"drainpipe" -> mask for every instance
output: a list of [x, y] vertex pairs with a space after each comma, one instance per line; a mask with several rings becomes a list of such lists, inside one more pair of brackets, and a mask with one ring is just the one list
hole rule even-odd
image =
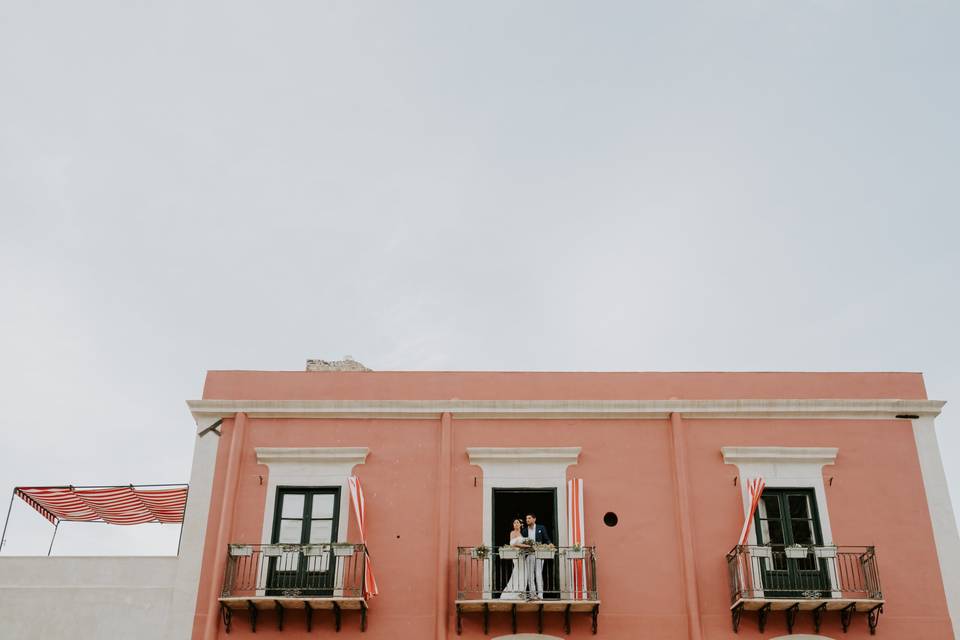
[[235, 415], [233, 427], [231, 431], [230, 445], [219, 522], [216, 539], [214, 561], [211, 575], [214, 585], [207, 607], [203, 638], [207, 640], [214, 640], [217, 636], [219, 620], [219, 596], [226, 563], [226, 553], [232, 528], [235, 502], [239, 480], [239, 467], [245, 436], [247, 417], [245, 413], [240, 412]]
[[448, 411], [441, 414], [440, 445], [438, 464], [438, 485], [436, 509], [438, 521], [438, 546], [437, 569], [438, 581], [436, 607], [435, 634], [436, 640], [447, 640], [449, 583], [450, 579], [450, 560], [448, 556], [450, 551], [450, 524], [451, 484], [452, 416]]
[[688, 637], [692, 640], [702, 640], [702, 633], [694, 559], [694, 551], [687, 470], [686, 451], [683, 435], [683, 421], [679, 411], [670, 414], [678, 521], [681, 537], [681, 552], [688, 619]]

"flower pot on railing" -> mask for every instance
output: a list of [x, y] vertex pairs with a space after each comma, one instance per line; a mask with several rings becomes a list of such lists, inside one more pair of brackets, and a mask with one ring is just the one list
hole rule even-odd
[[262, 555], [266, 557], [277, 557], [281, 556], [284, 550], [283, 545], [275, 544], [268, 545], [264, 545], [261, 547]]
[[785, 547], [785, 554], [787, 558], [794, 559], [802, 559], [807, 557], [809, 551], [807, 547], [797, 545]]
[[749, 552], [752, 557], [759, 558], [765, 558], [769, 559], [772, 558], [772, 548], [768, 546], [753, 546], [755, 547], [750, 547]]
[[349, 557], [354, 555], [355, 551], [354, 545], [350, 544], [332, 544], [334, 555], [337, 557]]
[[837, 558], [837, 546], [819, 546], [814, 548], [814, 554], [816, 558]]
[[502, 546], [499, 551], [499, 558], [507, 560], [515, 560], [519, 558], [520, 554], [520, 549], [516, 547], [508, 546]]
[[568, 559], [585, 559], [585, 550], [581, 547], [573, 547], [563, 551], [563, 555]]
[[481, 546], [477, 547], [473, 547], [471, 550], [471, 558], [480, 560], [484, 559], [488, 557], [490, 553], [490, 549], [485, 546]]
[[534, 546], [534, 551], [536, 559], [543, 560], [553, 559], [555, 557], [556, 549], [551, 546]]
[[319, 544], [308, 544], [302, 546], [301, 550], [304, 556], [311, 557], [315, 557], [325, 555], [327, 552], [327, 545]]
[[229, 547], [229, 555], [232, 557], [245, 557], [252, 556], [253, 552], [253, 548], [252, 545], [230, 544]]

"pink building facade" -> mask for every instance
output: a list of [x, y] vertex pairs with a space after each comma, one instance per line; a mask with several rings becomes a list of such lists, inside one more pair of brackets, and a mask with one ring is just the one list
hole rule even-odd
[[[202, 399], [188, 403], [199, 427], [189, 507], [203, 524], [192, 542], [198, 565], [193, 584], [183, 583], [181, 599], [194, 599], [192, 638], [292, 637], [339, 632], [342, 637], [403, 639], [580, 637], [686, 639], [883, 637], [940, 640], [955, 638], [960, 610], [960, 547], [933, 427], [943, 403], [927, 399], [921, 374], [906, 373], [526, 373], [318, 371], [297, 372], [216, 371], [208, 374]], [[508, 545], [513, 519], [533, 512], [554, 545], [512, 554]], [[746, 545], [737, 545], [751, 502], [747, 482], [762, 477], [766, 487], [752, 518]], [[364, 499], [362, 535], [349, 478], [359, 479]], [[380, 593], [366, 598], [365, 563], [371, 564]]]

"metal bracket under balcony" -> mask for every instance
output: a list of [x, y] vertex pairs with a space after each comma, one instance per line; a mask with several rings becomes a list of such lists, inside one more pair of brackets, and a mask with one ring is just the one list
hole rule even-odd
[[881, 591], [874, 547], [799, 546], [785, 547], [781, 545], [759, 546], [742, 545], [734, 548], [727, 556], [732, 602], [730, 609], [734, 633], [738, 631], [744, 611], [757, 611], [758, 629], [763, 634], [770, 612], [784, 612], [788, 630], [791, 634], [799, 612], [809, 612], [813, 620], [815, 631], [819, 632], [824, 613], [838, 611], [844, 633], [848, 630], [856, 613], [865, 613], [871, 635], [875, 634], [885, 602]]
[[266, 611], [272, 614], [278, 630], [283, 630], [288, 617], [294, 609], [298, 618], [302, 616], [307, 631], [312, 631], [315, 612], [331, 613], [336, 632], [341, 630], [343, 611], [358, 611], [360, 615], [360, 631], [366, 631], [367, 603], [364, 597], [365, 566], [367, 551], [363, 544], [319, 544], [303, 545], [281, 544], [231, 544], [229, 548], [222, 592], [219, 599], [221, 617], [227, 634], [231, 631], [234, 613], [244, 610], [252, 631], [256, 632], [261, 615]]
[[593, 634], [597, 634], [600, 603], [596, 582], [596, 547], [566, 547], [523, 550], [507, 547], [492, 549], [485, 547], [458, 547], [457, 576], [456, 622], [458, 636], [462, 632], [464, 613], [480, 613], [484, 635], [489, 633], [489, 618], [491, 613], [509, 613], [513, 633], [517, 633], [519, 613], [536, 613], [537, 633], [543, 633], [545, 614], [562, 614], [565, 633], [571, 633], [571, 614], [590, 614]]

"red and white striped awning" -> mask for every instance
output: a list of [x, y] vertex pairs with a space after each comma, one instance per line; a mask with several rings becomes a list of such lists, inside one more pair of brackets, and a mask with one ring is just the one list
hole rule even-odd
[[148, 489], [131, 485], [126, 486], [86, 488], [62, 487], [15, 487], [14, 494], [22, 499], [52, 523], [56, 524], [60, 521], [100, 522], [118, 525], [131, 525], [149, 523], [183, 523], [188, 487], [184, 485], [167, 485], [160, 489]]

